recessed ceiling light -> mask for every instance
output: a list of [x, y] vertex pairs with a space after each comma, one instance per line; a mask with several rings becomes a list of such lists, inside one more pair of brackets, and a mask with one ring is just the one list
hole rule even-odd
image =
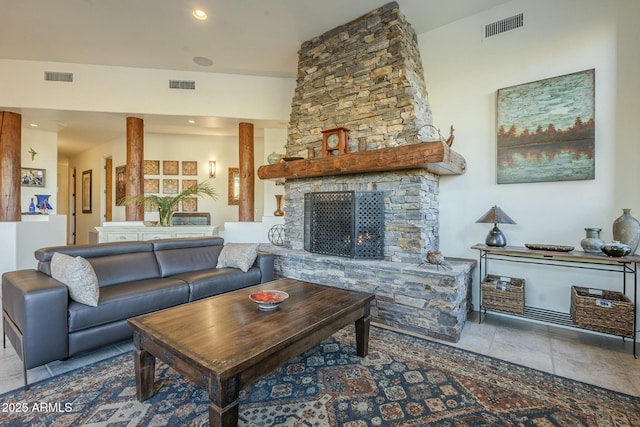
[[209, 58], [200, 56], [197, 56], [193, 58], [194, 63], [201, 66], [209, 66], [213, 65], [213, 61]]
[[188, 123], [193, 124], [195, 124], [195, 120], [188, 120]]
[[195, 19], [200, 20], [206, 20], [207, 18], [207, 13], [202, 9], [194, 9], [192, 13]]
[[30, 125], [28, 126], [33, 127], [38, 127], [38, 124], [34, 123], [30, 123]]

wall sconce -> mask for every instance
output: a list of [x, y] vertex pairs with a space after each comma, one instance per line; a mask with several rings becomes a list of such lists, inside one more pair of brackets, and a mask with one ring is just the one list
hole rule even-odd
[[209, 178], [215, 178], [216, 172], [216, 161], [209, 161]]

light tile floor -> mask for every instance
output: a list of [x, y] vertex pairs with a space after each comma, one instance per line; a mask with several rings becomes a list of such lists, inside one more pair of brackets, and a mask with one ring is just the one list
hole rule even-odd
[[[588, 383], [636, 396], [640, 396], [640, 360], [634, 358], [632, 344], [629, 340], [624, 341], [620, 338], [577, 330], [556, 327], [492, 313], [487, 315], [479, 325], [477, 321], [477, 312], [471, 315], [464, 328], [459, 342], [454, 344], [445, 342], [450, 345]], [[132, 350], [133, 346], [130, 340], [62, 361], [53, 362], [27, 371], [30, 383]], [[21, 361], [9, 343], [6, 348], [0, 348], [0, 394], [23, 386], [22, 367]]]

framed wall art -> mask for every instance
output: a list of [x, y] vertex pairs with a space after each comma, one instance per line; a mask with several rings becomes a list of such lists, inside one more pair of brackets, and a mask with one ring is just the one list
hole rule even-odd
[[159, 175], [160, 171], [159, 162], [160, 164], [159, 160], [144, 160], [143, 164], [144, 174], [147, 175]]
[[240, 189], [240, 175], [239, 168], [228, 168], [228, 205], [239, 205]]
[[197, 180], [187, 179], [183, 179], [182, 182], [182, 190], [180, 191], [184, 191], [188, 189], [193, 186], [197, 185]]
[[163, 186], [162, 190], [163, 194], [177, 194], [179, 193], [178, 188], [178, 180], [176, 179], [163, 179], [163, 183], [162, 184]]
[[22, 167], [21, 170], [21, 185], [31, 187], [45, 187], [46, 181], [45, 169], [26, 168]]
[[497, 90], [497, 184], [560, 181], [595, 179], [595, 69], [583, 71]]
[[179, 173], [179, 162], [177, 161], [170, 161], [164, 160], [163, 163], [163, 174], [166, 175], [178, 175]]
[[198, 199], [194, 197], [192, 198], [184, 198], [182, 201], [182, 211], [185, 212], [197, 212], [198, 206]]
[[83, 213], [92, 213], [92, 170], [87, 170], [82, 172], [81, 189], [81, 197], [82, 195], [81, 204]]
[[125, 199], [126, 193], [126, 166], [122, 165], [115, 168], [116, 180], [116, 187], [115, 191], [116, 195], [116, 205], [121, 205]]
[[182, 174], [185, 175], [197, 175], [198, 173], [197, 165], [197, 161], [182, 161]]
[[146, 193], [159, 193], [160, 191], [159, 186], [160, 188], [159, 182], [160, 180], [156, 178], [145, 178], [143, 182], [143, 192]]

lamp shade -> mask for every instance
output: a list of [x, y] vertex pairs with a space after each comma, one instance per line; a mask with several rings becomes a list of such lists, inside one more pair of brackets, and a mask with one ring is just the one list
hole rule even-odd
[[515, 224], [515, 222], [502, 210], [496, 205], [495, 205], [487, 211], [483, 216], [476, 221], [476, 223], [511, 224]]

